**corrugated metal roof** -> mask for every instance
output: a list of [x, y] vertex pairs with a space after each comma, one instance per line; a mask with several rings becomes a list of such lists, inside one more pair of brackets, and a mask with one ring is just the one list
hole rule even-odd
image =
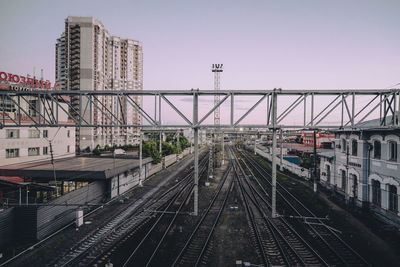
[[[103, 180], [111, 177], [117, 174], [125, 172], [139, 167], [139, 160], [135, 159], [92, 157], [71, 157], [73, 158], [59, 159], [55, 160], [55, 165], [57, 180]], [[48, 159], [45, 161], [41, 161], [30, 163], [17, 164], [0, 167], [0, 175], [7, 176], [11, 176], [30, 177], [36, 179], [46, 180], [53, 179], [54, 176], [53, 171], [53, 166]], [[143, 164], [151, 162], [152, 158], [143, 159]]]

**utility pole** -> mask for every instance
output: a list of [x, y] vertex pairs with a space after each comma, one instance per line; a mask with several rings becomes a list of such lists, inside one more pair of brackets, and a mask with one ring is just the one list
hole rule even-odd
[[271, 191], [272, 199], [271, 204], [272, 208], [271, 211], [271, 215], [272, 219], [277, 217], [276, 210], [276, 177], [277, 173], [276, 166], [276, 153], [277, 143], [276, 139], [277, 135], [276, 131], [277, 131], [276, 127], [277, 117], [277, 97], [276, 90], [275, 88], [272, 94], [272, 124], [273, 128], [272, 145], [272, 193]]
[[280, 170], [282, 173], [283, 169], [283, 137], [282, 128], [280, 131]]
[[58, 187], [57, 183], [55, 167], [54, 162], [54, 158], [52, 145], [52, 141], [50, 139], [49, 141], [50, 152], [51, 158], [51, 163], [53, 168], [53, 172], [54, 180], [56, 188], [56, 197], [58, 197]]
[[224, 147], [224, 134], [222, 131], [222, 165], [224, 165], [224, 156], [225, 152]]
[[314, 151], [314, 152], [313, 169], [313, 190], [315, 194], [317, 191], [317, 182], [316, 184], [317, 176], [317, 146], [316, 142], [317, 142], [316, 136], [317, 132], [318, 131], [314, 130], [313, 138], [314, 142], [314, 147], [313, 145]]
[[256, 155], [256, 142], [257, 138], [255, 135], [254, 142], [254, 155]]
[[179, 141], [180, 135], [179, 130], [177, 133], [177, 161], [179, 161], [179, 157], [180, 147], [180, 141], [179, 143], [180, 139]]
[[140, 133], [140, 137], [139, 150], [139, 166], [140, 164], [139, 169], [139, 186], [143, 186], [142, 183], [142, 163], [143, 165], [142, 160], [142, 145], [143, 133], [141, 129]]
[[[199, 130], [197, 126], [195, 126], [194, 129], [194, 208], [193, 215], [196, 216], [198, 215], [198, 178], [199, 174], [198, 165], [199, 156], [198, 145], [198, 134]], [[194, 92], [193, 99], [194, 97], [193, 104], [193, 125], [197, 125], [198, 121], [198, 94]]]

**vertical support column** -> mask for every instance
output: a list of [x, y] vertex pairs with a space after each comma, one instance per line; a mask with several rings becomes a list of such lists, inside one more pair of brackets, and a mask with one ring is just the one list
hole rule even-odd
[[352, 116], [351, 120], [352, 128], [354, 128], [354, 124], [355, 110], [355, 94], [353, 91], [352, 98], [352, 113], [351, 117]]
[[154, 97], [154, 121], [157, 122], [157, 95], [154, 95], [155, 99]]
[[143, 186], [142, 183], [143, 178], [142, 175], [143, 166], [141, 165], [143, 164], [142, 159], [142, 144], [143, 134], [141, 129], [140, 134], [139, 151], [139, 186]]
[[380, 123], [382, 120], [382, 102], [383, 96], [384, 95], [380, 94], [380, 104], [379, 102], [380, 110]]
[[179, 143], [180, 139], [179, 141], [180, 135], [179, 130], [177, 133], [177, 161], [179, 161], [179, 157], [180, 149], [179, 151], [180, 145], [180, 141]]
[[193, 215], [196, 216], [198, 215], [198, 178], [199, 174], [198, 165], [199, 156], [198, 145], [198, 132], [199, 130], [197, 125], [198, 123], [198, 97], [197, 93], [194, 93], [193, 110], [193, 115], [194, 135], [194, 208]]
[[[89, 103], [89, 122], [90, 124], [94, 124], [93, 121], [93, 117], [92, 119], [93, 114], [92, 107], [91, 95], [87, 95], [86, 98], [87, 96], [87, 100]], [[57, 110], [58, 112], [58, 107]], [[126, 96], [125, 97], [126, 99]]]
[[306, 102], [307, 98], [307, 96], [305, 93], [304, 98], [304, 117], [303, 122], [304, 120], [304, 125], [303, 125], [305, 128], [306, 124], [306, 116], [307, 104], [307, 100]]
[[397, 111], [396, 113], [397, 105], [397, 97], [395, 91], [393, 94], [393, 110], [392, 121], [392, 125], [397, 125], [397, 121], [396, 123], [397, 117]]
[[[400, 92], [398, 92], [398, 112], [400, 112]], [[397, 126], [400, 125], [400, 120], [399, 115], [400, 114], [396, 113], [397, 114], [397, 118], [396, 123]], [[400, 202], [400, 197], [399, 200]], [[400, 207], [399, 205], [398, 207]], [[399, 210], [400, 212], [400, 209]]]
[[317, 177], [317, 153], [316, 146], [317, 148], [316, 139], [316, 131], [314, 130], [313, 138], [314, 140], [314, 151], [313, 168], [314, 166], [313, 175], [313, 189], [314, 193], [317, 192], [317, 185], [316, 181]]
[[159, 141], [159, 152], [161, 155], [162, 151], [162, 133], [160, 130]]
[[[41, 97], [39, 93], [38, 96], [38, 106], [35, 106], [34, 109], [38, 108], [38, 118], [39, 116], [38, 120], [40, 126], [41, 123], [41, 115], [42, 117], [41, 112]], [[45, 120], [43, 120], [43, 123], [45, 123]]]
[[283, 169], [283, 137], [282, 128], [280, 131], [280, 143], [281, 141], [280, 146], [280, 170], [282, 173]]
[[277, 145], [276, 138], [276, 134], [277, 128], [276, 130], [277, 108], [277, 99], [276, 90], [275, 88], [272, 97], [272, 116], [273, 134], [272, 139], [273, 137], [272, 144], [272, 195], [272, 204], [271, 202], [272, 208], [272, 212], [271, 216], [272, 218], [276, 218], [276, 178], [277, 173], [276, 166], [276, 149]]
[[[191, 136], [192, 133], [190, 133], [189, 136], [190, 136], [189, 140], [190, 144], [190, 154], [192, 154], [192, 136], [191, 138], [192, 134]], [[192, 132], [192, 129], [189, 130]]]
[[29, 189], [27, 185], [26, 188], [26, 204], [28, 207], [29, 203], [29, 199], [28, 201], [29, 197]]
[[235, 94], [231, 93], [231, 109], [230, 114], [231, 112], [230, 117], [230, 126], [232, 127], [234, 123], [234, 95]]
[[158, 120], [158, 124], [161, 125], [161, 97], [162, 96], [158, 95], [159, 101], [159, 111], [158, 109], [159, 113]]
[[314, 124], [314, 93], [312, 93], [311, 100], [311, 126], [315, 125]]
[[267, 126], [269, 123], [270, 112], [269, 109], [269, 93], [267, 96], [266, 103], [266, 107], [267, 121]]
[[256, 155], [256, 142], [257, 138], [255, 136], [254, 143], [254, 155]]
[[343, 128], [344, 116], [344, 96], [342, 93], [341, 106], [341, 125]]

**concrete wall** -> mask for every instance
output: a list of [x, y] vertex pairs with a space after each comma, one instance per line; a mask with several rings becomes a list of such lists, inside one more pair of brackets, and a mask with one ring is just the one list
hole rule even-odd
[[[111, 193], [110, 197], [113, 198], [118, 196], [119, 195], [124, 193], [135, 186], [139, 184], [139, 168], [138, 168], [128, 172], [124, 173], [116, 176], [111, 179]], [[142, 176], [145, 180], [147, 176], [146, 171], [148, 164], [146, 164], [142, 170]]]
[[[302, 177], [306, 179], [310, 179], [310, 170], [302, 167], [283, 159], [282, 162], [283, 168], [300, 177]], [[263, 151], [258, 148], [256, 148], [256, 153], [272, 162], [272, 155]], [[280, 162], [281, 162], [280, 158], [276, 157], [276, 161], [278, 166], [280, 167]], [[248, 150], [254, 151], [254, 147], [251, 146], [247, 148], [250, 149]]]
[[[139, 184], [139, 168], [135, 168], [129, 172], [124, 173], [114, 177], [111, 180], [110, 191], [111, 191], [110, 195], [111, 199], [120, 195]], [[148, 163], [143, 165], [142, 174], [143, 180], [144, 180], [153, 175], [159, 172], [164, 168], [169, 166], [177, 162], [178, 158], [180, 159], [189, 154], [191, 148], [187, 148], [179, 155], [175, 154], [169, 155], [165, 157], [161, 163], [156, 164]]]

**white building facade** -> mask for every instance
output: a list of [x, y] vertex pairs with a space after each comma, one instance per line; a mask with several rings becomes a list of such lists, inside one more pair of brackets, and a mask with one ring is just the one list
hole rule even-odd
[[[91, 17], [75, 17], [69, 16], [65, 21], [65, 31], [57, 41], [56, 46], [56, 81], [63, 85], [65, 90], [92, 90], [96, 91], [111, 90], [143, 90], [143, 63], [142, 42], [131, 39], [125, 39], [115, 36], [111, 36], [100, 21]], [[116, 128], [106, 127], [76, 129], [76, 144], [78, 149], [93, 148], [97, 146], [139, 144], [139, 128], [120, 127]], [[127, 114], [125, 120], [127, 124], [141, 124], [142, 119], [131, 103], [122, 101], [120, 105], [107, 96], [99, 96], [98, 101], [114, 114]], [[109, 119], [100, 112], [93, 111], [91, 115], [86, 111], [87, 120], [92, 115], [94, 124], [110, 124]], [[72, 99], [71, 103], [75, 110], [79, 110], [80, 104], [78, 99]], [[142, 107], [142, 98], [138, 96], [132, 98], [138, 105]], [[116, 111], [122, 108], [123, 112]], [[82, 103], [83, 107], [87, 103]]]
[[60, 129], [52, 127], [47, 127], [38, 129], [34, 129], [26, 127], [20, 127], [16, 128], [0, 129], [0, 166], [4, 166], [12, 164], [37, 161], [40, 160], [51, 159], [50, 139], [52, 147], [54, 159], [60, 158], [71, 157], [75, 156], [75, 127], [61, 127]]
[[[75, 127], [42, 127], [38, 128], [30, 127], [7, 127], [0, 130], [0, 166], [5, 166], [11, 164], [29, 162], [46, 159], [50, 159], [52, 150], [54, 159], [75, 156]], [[5, 101], [4, 108], [0, 104], [0, 109], [7, 113], [8, 118], [6, 122], [11, 124], [16, 121], [20, 121], [22, 124], [31, 125], [33, 119], [39, 121], [39, 115], [38, 110], [43, 115], [42, 119], [50, 120], [53, 115], [57, 116], [59, 123], [67, 124], [72, 123], [69, 119], [67, 114], [63, 111], [69, 109], [65, 99], [60, 99], [59, 103], [52, 111], [49, 107], [47, 112], [43, 112], [44, 104], [40, 105], [37, 97], [31, 96], [27, 96], [24, 100], [20, 99], [20, 105], [23, 110], [27, 111], [27, 115], [22, 112], [18, 115], [18, 110], [12, 101]], [[52, 148], [50, 148], [50, 140]]]
[[367, 206], [382, 215], [391, 220], [395, 220], [400, 221], [400, 130], [374, 129], [375, 130], [353, 131], [349, 132], [341, 131], [336, 133], [334, 152], [330, 155], [321, 155], [320, 171], [321, 183], [326, 186], [333, 189], [343, 195], [347, 201], [354, 201], [359, 206]]

